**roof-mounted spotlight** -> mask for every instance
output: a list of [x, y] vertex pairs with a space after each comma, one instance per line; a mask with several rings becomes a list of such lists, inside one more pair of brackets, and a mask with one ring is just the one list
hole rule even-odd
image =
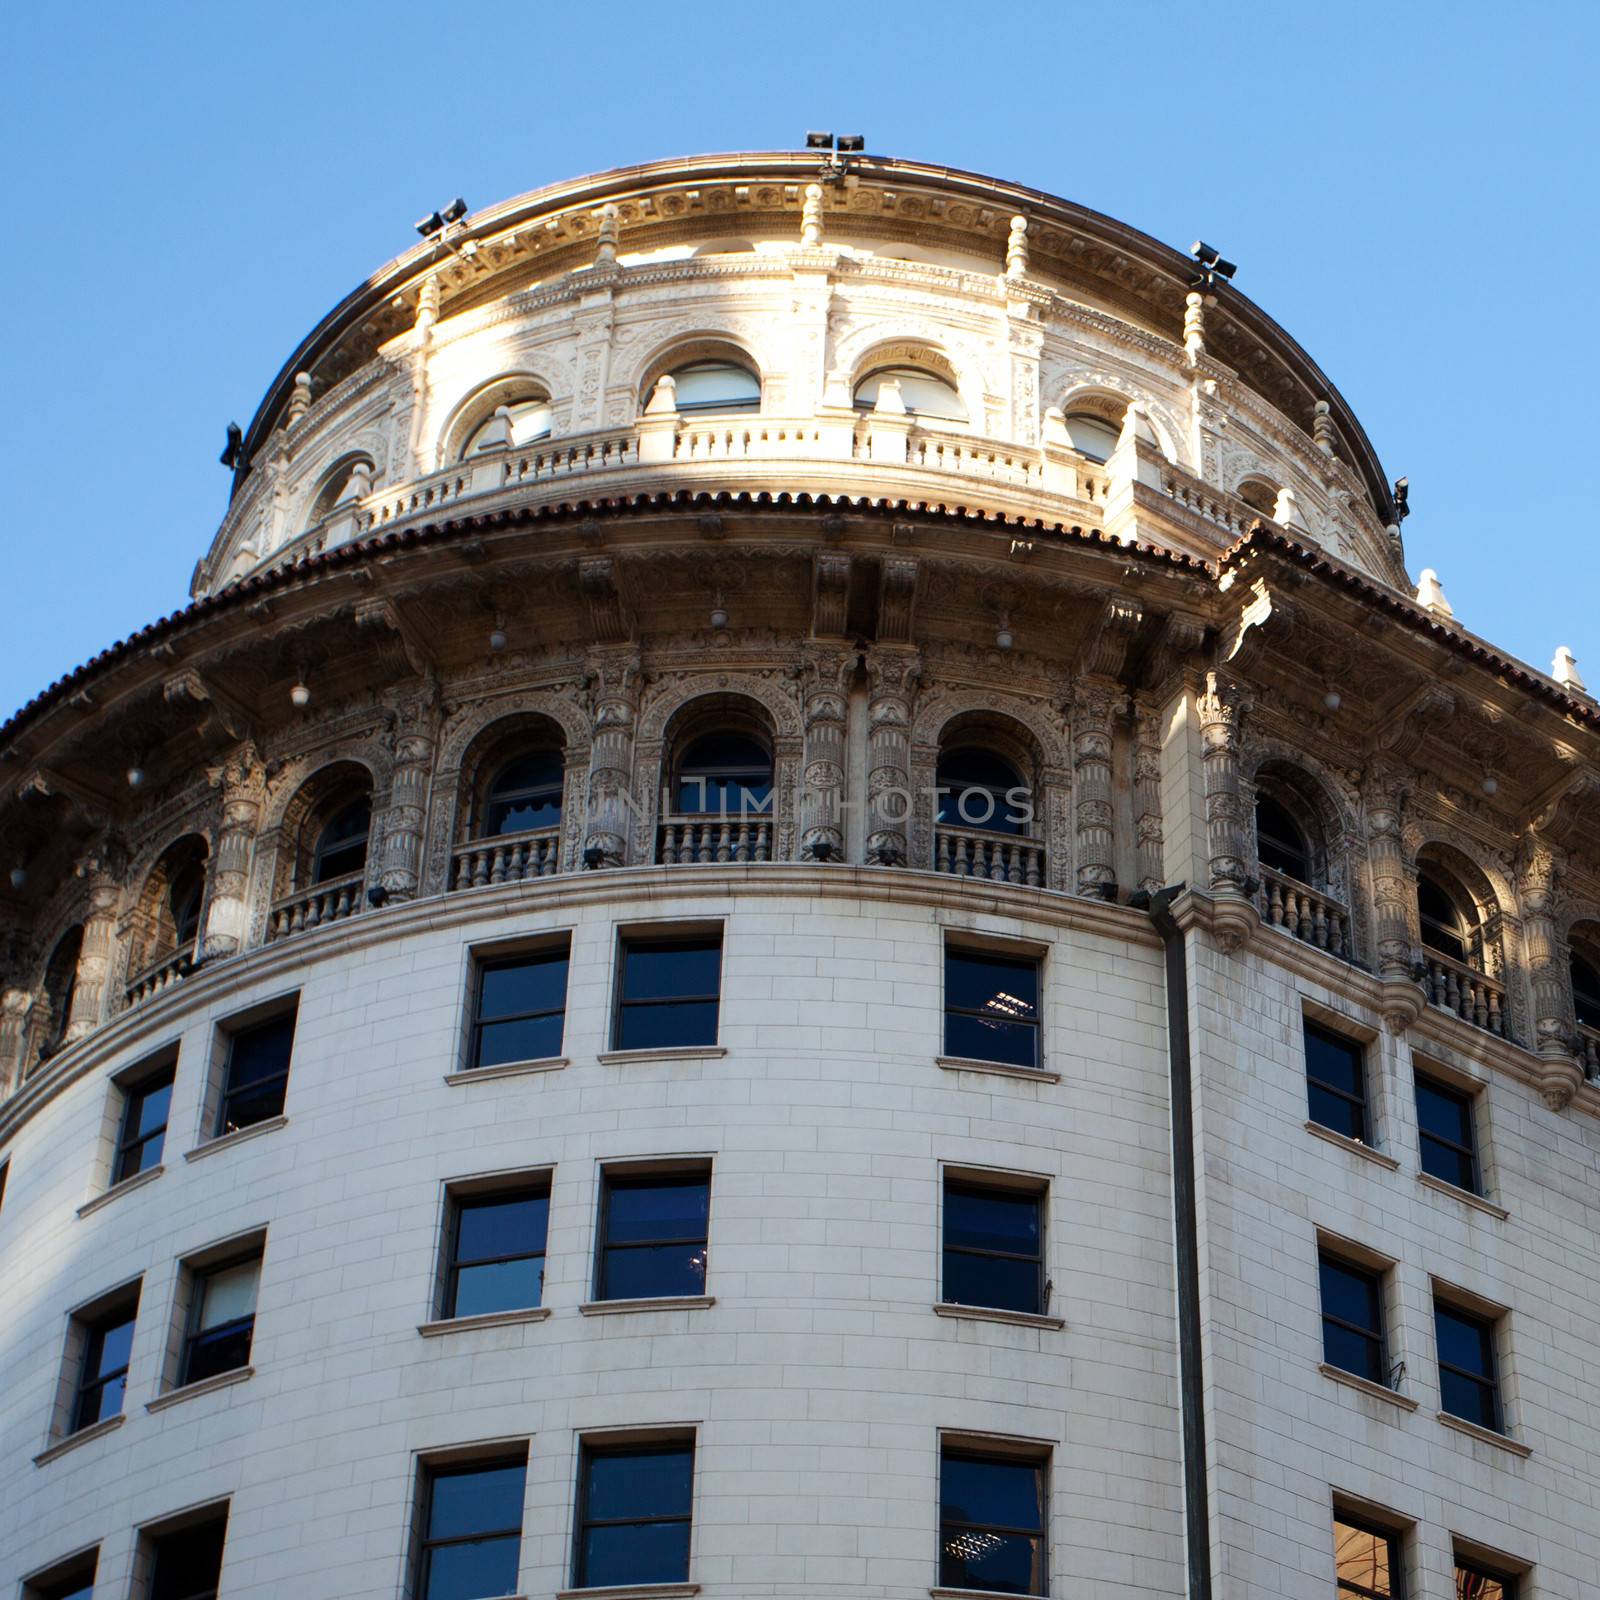
[[237, 422], [231, 422], [227, 425], [225, 447], [219, 458], [220, 464], [237, 471], [244, 465], [243, 432]]
[[812, 150], [831, 151], [834, 147], [834, 136], [831, 132], [819, 131], [807, 131], [805, 138], [805, 148]]
[[849, 156], [861, 153], [864, 149], [864, 136], [858, 134], [836, 136], [830, 132], [808, 131], [806, 135], [806, 149], [824, 153], [820, 176], [826, 183], [843, 184], [849, 174]]
[[1231, 281], [1237, 270], [1236, 264], [1223, 258], [1219, 250], [1197, 239], [1190, 247], [1190, 253], [1198, 264], [1199, 271], [1191, 281], [1191, 287], [1214, 288], [1217, 280]]
[[450, 224], [459, 221], [466, 215], [468, 207], [463, 197], [458, 196], [451, 201], [441, 214], [444, 224]]
[[437, 210], [417, 221], [414, 226], [417, 232], [425, 238], [430, 237], [442, 230], [445, 224], [443, 214]]
[[430, 238], [442, 232], [465, 217], [468, 208], [464, 198], [458, 196], [445, 207], [430, 213], [414, 225], [417, 232], [425, 238]]
[[1394, 510], [1396, 522], [1402, 522], [1410, 513], [1409, 502], [1409, 477], [1402, 477], [1395, 480], [1393, 487]]
[[836, 142], [836, 149], [842, 153], [859, 153], [864, 151], [864, 136], [858, 135], [839, 135]]

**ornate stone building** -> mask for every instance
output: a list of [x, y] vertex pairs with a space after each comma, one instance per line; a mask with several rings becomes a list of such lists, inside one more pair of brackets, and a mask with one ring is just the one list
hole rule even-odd
[[1307, 353], [1228, 283], [1127, 227], [1038, 191], [915, 162], [806, 153], [670, 161], [558, 185], [441, 226], [339, 304], [295, 351], [232, 452], [232, 504], [193, 579], [193, 601], [47, 689], [0, 732], [0, 1577], [6, 1595], [457, 1600], [489, 1594], [884, 1600], [975, 1592], [1261, 1600], [1339, 1595], [1574, 1600], [1600, 1592], [1600, 711], [1564, 652], [1546, 676], [1457, 625], [1432, 575], [1407, 577], [1394, 498], [1362, 427]]

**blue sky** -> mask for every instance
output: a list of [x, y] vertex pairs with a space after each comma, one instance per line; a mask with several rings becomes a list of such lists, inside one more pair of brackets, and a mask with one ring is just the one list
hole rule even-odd
[[1241, 264], [1237, 285], [1293, 333], [1337, 383], [1364, 423], [1390, 475], [1410, 475], [1414, 513], [1405, 527], [1411, 571], [1436, 566], [1460, 621], [1542, 669], [1565, 642], [1600, 689], [1600, 548], [1590, 415], [1600, 324], [1591, 289], [1600, 241], [1594, 166], [1600, 123], [1592, 81], [1600, 30], [1593, 4], [1499, 4], [1008, 5], [619, 5], [561, 10], [406, 3], [122, 6], [94, 0], [85, 7], [8, 6], [0, 32], [8, 67], [0, 134], [10, 224], [0, 280], [7, 325], [0, 419], [8, 492], [0, 717], [114, 640], [185, 603], [189, 576], [225, 508], [227, 476], [216, 460], [228, 420], [247, 421], [268, 381], [310, 325], [367, 273], [414, 242], [411, 221], [458, 192], [477, 208], [562, 177], [676, 153], [795, 147], [807, 126], [866, 133], [870, 150], [986, 171], [1066, 195], [1181, 247], [1201, 235]]

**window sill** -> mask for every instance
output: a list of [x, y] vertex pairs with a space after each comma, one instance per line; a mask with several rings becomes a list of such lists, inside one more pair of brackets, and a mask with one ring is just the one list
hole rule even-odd
[[218, 1136], [186, 1152], [184, 1160], [194, 1162], [225, 1149], [231, 1148], [281, 1128], [287, 1124], [287, 1115], [280, 1114], [274, 1117], [238, 1130]]
[[164, 1164], [158, 1164], [112, 1186], [79, 1207], [76, 1214], [80, 1218], [88, 1216], [122, 1195], [151, 1183], [165, 1171]]
[[554, 1071], [567, 1067], [571, 1062], [565, 1056], [498, 1064], [493, 1066], [459, 1070], [445, 1075], [444, 1081], [447, 1085], [454, 1086], [466, 1083]]
[[1371, 1397], [1387, 1402], [1407, 1412], [1415, 1412], [1420, 1404], [1417, 1400], [1401, 1395], [1395, 1391], [1356, 1374], [1324, 1362], [1319, 1364], [1319, 1371], [1325, 1376], [1338, 1383], [1343, 1384]]
[[[1047, 1083], [1060, 1083], [1061, 1073], [1043, 1068], [1031, 1068], [1005, 1063], [942, 1055], [935, 1058], [937, 1066], [948, 1071], [981, 1073]], [[966, 1591], [949, 1591], [953, 1593]]]
[[[602, 1064], [627, 1064], [640, 1061], [709, 1058], [719, 1058], [727, 1055], [727, 1048], [719, 1045], [656, 1047], [625, 1050], [611, 1050], [598, 1053], [596, 1059]], [[627, 1591], [592, 1590], [579, 1592], [596, 1594], [633, 1592]]]
[[1509, 1219], [1509, 1211], [1484, 1197], [1423, 1172], [1417, 1174], [1418, 1182], [1425, 1187], [1450, 1197], [1468, 1206], [1482, 1211], [1502, 1221]]
[[701, 1587], [697, 1582], [644, 1584], [620, 1586], [564, 1589], [556, 1592], [555, 1600], [668, 1600], [672, 1597], [688, 1597], [699, 1593]]
[[476, 1329], [518, 1325], [545, 1321], [551, 1316], [549, 1308], [541, 1306], [432, 1321], [418, 1326], [418, 1333], [426, 1339]]
[[248, 1380], [254, 1376], [255, 1369], [251, 1364], [173, 1389], [146, 1403], [147, 1412], [155, 1413], [193, 1398], [218, 1391]]
[[1504, 1434], [1485, 1428], [1466, 1419], [1441, 1411], [1438, 1415], [1438, 1421], [1445, 1426], [1480, 1441], [1497, 1447], [1525, 1459], [1532, 1455], [1532, 1448]]
[[79, 1430], [53, 1444], [33, 1458], [35, 1467], [42, 1467], [82, 1445], [110, 1434], [122, 1425], [125, 1419], [123, 1414], [119, 1414]]
[[1360, 1141], [1351, 1138], [1308, 1118], [1304, 1125], [1306, 1130], [1317, 1137], [1392, 1171], [1399, 1171], [1399, 1164], [1397, 1160]]
[[582, 1315], [593, 1316], [639, 1312], [689, 1310], [709, 1308], [717, 1302], [714, 1295], [696, 1296], [670, 1296], [585, 1302], [578, 1307]]
[[973, 1320], [1044, 1329], [1061, 1329], [1066, 1325], [1063, 1318], [1044, 1314], [1028, 1313], [1005, 1309], [936, 1301], [932, 1308], [936, 1315], [950, 1319]]

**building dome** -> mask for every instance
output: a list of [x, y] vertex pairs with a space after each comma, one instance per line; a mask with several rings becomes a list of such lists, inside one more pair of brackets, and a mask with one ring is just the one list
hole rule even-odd
[[0, 733], [0, 1283], [0, 1576], [27, 1596], [592, 1597], [1238, 1596], [1443, 1594], [1579, 1596], [1600, 1559], [1593, 1519], [1600, 1142], [1600, 711], [1569, 662], [1552, 678], [1503, 656], [1410, 584], [1387, 480], [1359, 423], [1306, 352], [1228, 283], [1114, 220], [1016, 184], [908, 161], [807, 152], [666, 161], [559, 184], [448, 223], [341, 301], [292, 354], [232, 453], [233, 495], [181, 610], [45, 690]]

